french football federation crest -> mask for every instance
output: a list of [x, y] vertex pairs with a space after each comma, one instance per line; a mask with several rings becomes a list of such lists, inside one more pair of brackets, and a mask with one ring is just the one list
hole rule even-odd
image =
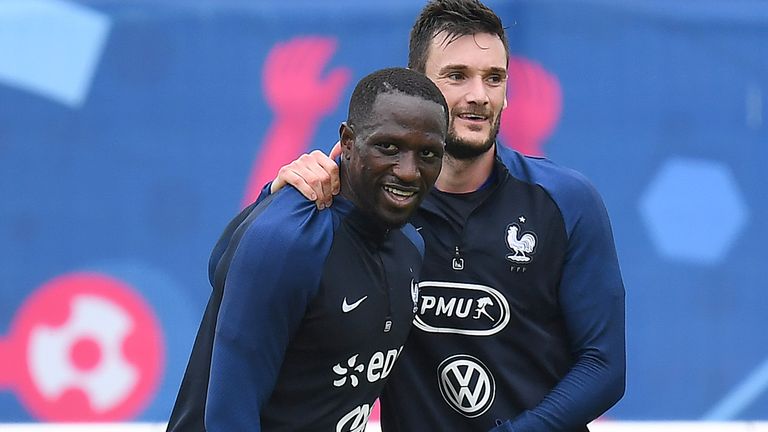
[[[520, 227], [517, 223], [508, 225], [506, 236], [506, 243], [508, 247], [513, 253], [507, 255], [506, 258], [516, 264], [527, 264], [532, 260], [531, 256], [534, 252], [537, 244], [537, 236], [532, 232], [528, 232], [520, 233]], [[525, 218], [521, 216], [520, 220], [524, 222]]]

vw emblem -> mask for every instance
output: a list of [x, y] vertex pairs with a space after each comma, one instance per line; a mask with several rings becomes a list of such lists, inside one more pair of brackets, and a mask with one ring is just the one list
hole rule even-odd
[[445, 359], [438, 367], [439, 388], [446, 403], [459, 413], [470, 418], [478, 417], [489, 409], [495, 399], [495, 382], [493, 376], [485, 365], [476, 358], [465, 354], [458, 354]]

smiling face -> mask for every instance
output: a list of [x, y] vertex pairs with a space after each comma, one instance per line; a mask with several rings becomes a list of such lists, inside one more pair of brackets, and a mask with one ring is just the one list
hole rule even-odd
[[347, 172], [342, 174], [342, 191], [362, 210], [370, 213], [385, 225], [395, 227], [402, 226], [416, 209], [436, 180], [441, 168], [446, 130], [444, 108], [438, 103], [395, 91], [388, 93], [382, 93], [377, 96], [367, 122], [353, 126], [341, 125], [341, 139], [344, 161], [342, 169]]
[[450, 109], [450, 126], [446, 146], [446, 153], [457, 159], [470, 159], [482, 155], [494, 145], [499, 126], [501, 111], [506, 105], [507, 54], [502, 40], [495, 34], [483, 33], [461, 36], [455, 39], [445, 37], [445, 33], [438, 33], [431, 41], [426, 62], [425, 73], [438, 87], [444, 95]]

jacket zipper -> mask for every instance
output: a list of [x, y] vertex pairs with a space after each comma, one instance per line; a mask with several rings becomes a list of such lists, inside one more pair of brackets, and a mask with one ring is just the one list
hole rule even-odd
[[[459, 234], [459, 242], [454, 247], [454, 254], [451, 263], [452, 269], [456, 271], [462, 271], [465, 267], [465, 261], [460, 248], [464, 243], [464, 234], [467, 225], [473, 214], [475, 213], [490, 200], [492, 196], [496, 195], [501, 188], [503, 188], [510, 173], [507, 171], [503, 173], [503, 177], [498, 179], [494, 190], [476, 207], [472, 210], [466, 218]], [[439, 215], [437, 212], [433, 214]], [[496, 163], [501, 163], [497, 161]]]
[[460, 271], [464, 269], [464, 260], [461, 255], [459, 246], [457, 245], [456, 244], [455, 249], [454, 256], [452, 260], [452, 266], [453, 270]]
[[382, 279], [384, 284], [384, 289], [388, 307], [387, 315], [385, 319], [383, 331], [387, 333], [391, 330], [392, 324], [392, 305], [390, 291], [390, 286], [388, 282], [388, 278], [386, 272], [380, 253], [380, 251], [377, 247], [376, 256], [378, 260], [379, 268], [382, 275]]

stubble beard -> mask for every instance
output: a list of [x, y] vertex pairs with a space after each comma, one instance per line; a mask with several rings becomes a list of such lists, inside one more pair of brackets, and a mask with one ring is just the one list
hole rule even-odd
[[456, 160], [469, 161], [477, 158], [488, 152], [496, 141], [500, 125], [501, 116], [498, 115], [490, 132], [486, 140], [479, 145], [460, 138], [456, 133], [452, 123], [446, 138], [445, 152]]

